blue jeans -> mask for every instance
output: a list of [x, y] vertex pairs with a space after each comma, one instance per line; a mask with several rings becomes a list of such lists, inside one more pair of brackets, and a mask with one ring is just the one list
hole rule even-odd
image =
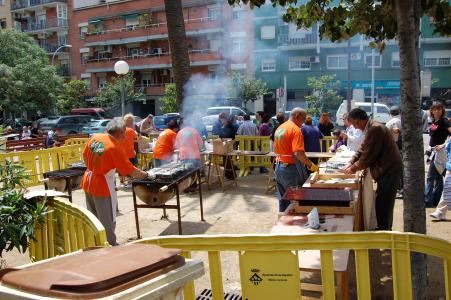
[[303, 183], [303, 179], [300, 175], [295, 165], [293, 164], [286, 166], [280, 164], [276, 164], [275, 172], [276, 178], [277, 189], [279, 202], [279, 212], [284, 212], [289, 205], [290, 201], [281, 199], [288, 187], [297, 186], [301, 186]]
[[439, 174], [434, 165], [434, 159], [430, 163], [427, 176], [427, 182], [425, 192], [425, 203], [427, 206], [436, 207], [440, 200], [443, 190], [443, 178], [442, 174]]

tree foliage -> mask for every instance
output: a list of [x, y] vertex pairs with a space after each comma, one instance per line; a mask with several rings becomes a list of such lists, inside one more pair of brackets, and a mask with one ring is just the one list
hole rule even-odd
[[63, 89], [62, 93], [58, 96], [57, 103], [57, 107], [60, 114], [64, 115], [70, 113], [71, 108], [77, 108], [86, 107], [87, 105], [86, 100], [85, 102], [85, 97], [88, 91], [88, 87], [87, 83], [83, 80], [71, 80], [63, 85]]
[[135, 80], [133, 76], [133, 72], [130, 72], [122, 78], [118, 76], [114, 77], [111, 81], [107, 83], [105, 87], [101, 88], [98, 94], [94, 99], [95, 104], [101, 107], [108, 109], [113, 109], [117, 108], [121, 106], [121, 80], [124, 80], [125, 96], [125, 103], [128, 103], [145, 99], [145, 94], [140, 90], [135, 89]]
[[44, 112], [49, 111], [53, 108], [58, 94], [62, 86], [62, 79], [58, 76], [54, 67], [50, 65], [48, 57], [44, 50], [37, 46], [33, 39], [26, 34], [13, 30], [0, 30], [0, 109], [8, 111], [14, 114], [18, 114], [24, 111], [35, 111], [40, 110]]
[[332, 110], [336, 110], [342, 101], [343, 97], [338, 94], [338, 92], [340, 85], [340, 81], [336, 80], [334, 75], [325, 75], [318, 77], [308, 77], [308, 86], [313, 92], [312, 94], [305, 97], [308, 104], [308, 113], [314, 115], [318, 115], [323, 112], [328, 112]]
[[28, 238], [34, 238], [34, 231], [36, 222], [41, 225], [48, 210], [44, 202], [40, 202], [33, 199], [29, 200], [24, 198], [24, 190], [23, 181], [28, 179], [25, 168], [9, 161], [5, 160], [3, 165], [0, 165], [0, 197], [0, 257], [4, 251], [9, 251], [16, 249], [20, 252], [25, 252], [28, 247]]
[[250, 75], [247, 75], [236, 72], [233, 72], [231, 78], [229, 95], [232, 97], [236, 97], [242, 99], [245, 105], [250, 101], [253, 102], [257, 100], [260, 97], [268, 93], [268, 90], [265, 82]]
[[160, 99], [161, 103], [162, 101], [162, 105], [160, 108], [163, 113], [171, 113], [178, 112], [179, 110], [179, 103], [177, 99], [177, 95], [176, 86], [175, 84], [167, 84], [165, 88], [165, 96]]

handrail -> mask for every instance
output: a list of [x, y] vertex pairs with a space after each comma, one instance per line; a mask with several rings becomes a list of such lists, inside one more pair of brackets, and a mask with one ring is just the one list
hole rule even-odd
[[[157, 57], [164, 56], [168, 56], [172, 53], [168, 51], [169, 52], [139, 54], [116, 57], [107, 58], [109, 57], [103, 58], [94, 58], [86, 60], [87, 63], [97, 62], [112, 61], [119, 60], [123, 60], [138, 59], [152, 57], [159, 56]], [[219, 51], [214, 51], [214, 49], [193, 49], [188, 51], [189, 53], [194, 54], [215, 53]]]
[[[249, 252], [264, 252], [273, 257], [275, 263], [281, 253], [304, 250], [319, 250], [321, 259], [322, 288], [324, 300], [335, 299], [335, 287], [333, 273], [333, 264], [332, 251], [340, 249], [355, 250], [357, 293], [359, 299], [371, 299], [371, 292], [369, 282], [370, 275], [368, 250], [375, 249], [389, 249], [392, 253], [392, 263], [394, 299], [412, 299], [412, 286], [410, 253], [417, 252], [443, 258], [444, 264], [446, 299], [451, 299], [451, 243], [442, 239], [414, 233], [388, 232], [350, 232], [348, 233], [333, 233], [290, 235], [273, 235], [269, 234], [253, 235], [217, 235], [173, 236], [157, 237], [140, 240], [135, 243], [155, 244], [164, 247], [181, 249], [186, 257], [191, 257], [191, 251], [201, 251], [208, 252], [210, 271], [210, 278], [214, 300], [223, 299], [222, 292], [223, 286], [220, 259], [220, 252], [226, 251]], [[185, 290], [185, 299], [194, 299], [194, 283]]]

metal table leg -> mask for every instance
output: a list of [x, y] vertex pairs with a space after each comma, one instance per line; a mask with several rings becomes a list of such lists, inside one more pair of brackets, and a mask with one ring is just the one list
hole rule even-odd
[[182, 235], [182, 230], [181, 217], [180, 200], [179, 189], [178, 185], [175, 185], [176, 190], [177, 204], [178, 222], [178, 227], [179, 235]]
[[201, 220], [201, 221], [205, 221], [203, 213], [203, 202], [202, 195], [201, 180], [201, 176], [200, 178], [201, 173], [199, 169], [197, 172], [197, 177], [199, 196], [200, 202]]
[[136, 195], [133, 189], [133, 202], [134, 206], [135, 220], [137, 235], [137, 239], [139, 239], [141, 238], [139, 225], [138, 208], [137, 209]]

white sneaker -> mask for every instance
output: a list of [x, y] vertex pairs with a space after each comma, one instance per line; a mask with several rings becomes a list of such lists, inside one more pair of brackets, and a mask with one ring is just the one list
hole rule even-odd
[[439, 211], [434, 211], [434, 212], [430, 214], [430, 218], [431, 217], [438, 220], [446, 220], [445, 214]]

